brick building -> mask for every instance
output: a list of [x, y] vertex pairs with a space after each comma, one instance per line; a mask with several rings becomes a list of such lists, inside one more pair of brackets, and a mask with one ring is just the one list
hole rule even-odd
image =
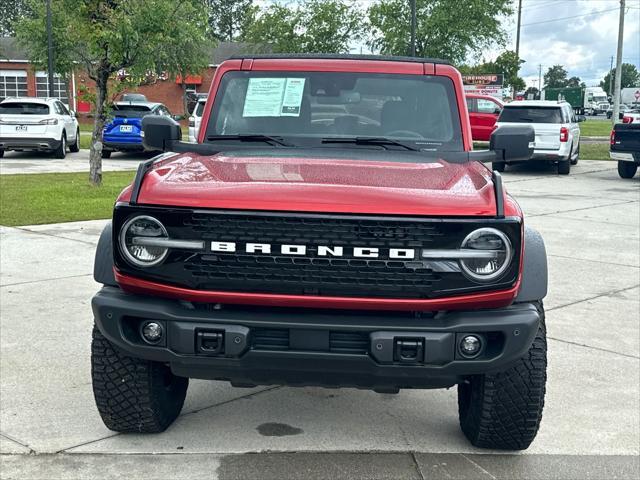
[[[17, 44], [14, 38], [0, 37], [0, 99], [15, 96], [58, 97], [73, 110], [81, 113], [89, 113], [91, 106], [77, 97], [84, 86], [91, 90], [95, 84], [81, 67], [65, 77], [55, 76], [53, 96], [49, 94], [48, 87], [47, 72], [36, 69], [29, 61], [26, 54]], [[149, 78], [146, 83], [131, 91], [142, 93], [151, 101], [164, 103], [173, 114], [183, 114], [182, 87], [178, 80], [162, 76]], [[255, 47], [241, 43], [221, 42], [216, 47], [211, 49], [209, 54], [210, 62], [207, 68], [199, 75], [187, 76], [187, 89], [194, 92], [208, 92], [216, 67], [223, 61], [234, 55], [255, 51]]]

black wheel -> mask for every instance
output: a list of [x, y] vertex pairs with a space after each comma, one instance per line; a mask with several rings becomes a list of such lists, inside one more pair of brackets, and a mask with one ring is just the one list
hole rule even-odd
[[0, 150], [0, 157], [1, 159], [4, 155], [4, 150]]
[[571, 165], [571, 161], [572, 160], [568, 159], [566, 160], [558, 161], [558, 167], [557, 165], [558, 174], [563, 175], [567, 175], [570, 173]]
[[579, 161], [580, 145], [578, 145], [578, 146], [575, 153], [573, 158], [571, 160], [571, 165], [577, 165]]
[[63, 133], [58, 148], [54, 150], [54, 154], [55, 158], [62, 159], [66, 158], [66, 137], [65, 133]]
[[73, 144], [69, 145], [70, 152], [79, 152], [80, 148], [80, 131], [81, 130], [77, 129], [75, 142]]
[[504, 172], [506, 168], [506, 163], [504, 162], [493, 162], [492, 165], [492, 169], [499, 172]]
[[628, 179], [633, 178], [636, 172], [638, 167], [635, 163], [631, 162], [623, 161], [618, 161], [618, 172], [620, 177]]
[[103, 147], [101, 155], [102, 158], [110, 158], [111, 156], [112, 151], [110, 150], [105, 150]]
[[188, 386], [188, 378], [174, 376], [169, 367], [161, 363], [130, 357], [115, 349], [94, 324], [91, 357], [92, 377], [94, 396], [98, 410], [104, 423], [109, 429], [120, 432], [155, 433], [164, 431], [177, 417], [182, 409]]
[[543, 307], [541, 301], [537, 306], [541, 316], [541, 321], [535, 338], [527, 354], [509, 369], [493, 374], [476, 375], [469, 377], [466, 382], [458, 385], [458, 401], [460, 425], [464, 434], [474, 446], [483, 448], [517, 450], [527, 449], [535, 437], [541, 421], [545, 394], [547, 358], [546, 332]]

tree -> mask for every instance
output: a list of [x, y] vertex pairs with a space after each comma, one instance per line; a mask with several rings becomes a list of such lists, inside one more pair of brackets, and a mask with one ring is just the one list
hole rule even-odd
[[567, 78], [568, 73], [565, 68], [561, 65], [554, 65], [548, 69], [548, 70], [544, 75], [544, 86], [548, 88], [561, 88], [567, 86], [568, 81]]
[[258, 10], [258, 7], [253, 5], [253, 0], [203, 0], [208, 16], [207, 22], [210, 35], [217, 40], [230, 42], [243, 39], [248, 29], [253, 21]]
[[[478, 54], [488, 47], [495, 45], [505, 45], [506, 33], [500, 22], [500, 18], [512, 14], [512, 2], [508, 0], [416, 0], [417, 23], [416, 34], [416, 55], [422, 57], [434, 57], [447, 59], [455, 63], [461, 63], [471, 54]], [[368, 44], [384, 54], [405, 55], [409, 52], [411, 31], [410, 2], [403, 0], [380, 0], [370, 7], [368, 13], [369, 21], [373, 29]]]
[[573, 76], [568, 79], [566, 85], [568, 87], [586, 87], [585, 83], [581, 81], [580, 77]]
[[28, 0], [5, 0], [0, 2], [0, 37], [7, 37], [15, 35], [15, 26], [20, 20], [31, 13], [31, 9]]
[[[624, 88], [640, 86], [640, 74], [634, 64], [624, 63], [621, 66], [621, 88]], [[600, 83], [600, 87], [604, 89], [607, 95], [612, 96], [613, 94], [610, 89], [615, 83], [615, 69], [613, 69], [606, 74], [604, 78]]]
[[306, 0], [297, 7], [291, 7], [279, 4], [272, 4], [260, 12], [255, 21], [248, 29], [245, 40], [255, 44], [269, 44], [274, 52], [299, 53], [348, 53], [351, 42], [359, 37], [362, 31], [362, 16], [356, 6], [354, 1], [332, 0]]
[[[96, 85], [96, 91], [94, 105], [95, 115], [90, 152], [90, 180], [95, 186], [102, 183], [102, 132], [107, 119], [109, 94], [113, 89], [116, 81], [113, 77], [115, 73], [124, 70], [132, 82], [146, 78], [151, 73], [163, 69], [170, 71], [178, 67], [175, 61], [181, 47], [198, 44], [204, 40], [205, 30], [200, 31], [200, 0], [52, 0], [55, 71], [61, 74], [70, 73], [79, 62]], [[37, 65], [46, 65], [47, 51], [44, 2], [33, 1], [33, 15], [19, 22], [16, 29], [19, 41], [26, 49], [32, 61]], [[184, 60], [179, 67], [189, 70], [191, 66], [188, 60]], [[166, 50], [174, 53], [164, 54]], [[183, 52], [186, 59], [188, 52]]]

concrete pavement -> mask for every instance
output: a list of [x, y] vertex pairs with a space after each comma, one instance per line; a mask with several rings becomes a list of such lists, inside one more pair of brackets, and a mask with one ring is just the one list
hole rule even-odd
[[[89, 150], [81, 150], [76, 153], [68, 152], [65, 159], [58, 159], [52, 158], [51, 154], [27, 152], [5, 152], [4, 157], [0, 159], [0, 175], [17, 174], [48, 173], [79, 172], [89, 172]], [[150, 158], [148, 155], [136, 153], [126, 153], [114, 152], [111, 159], [103, 159], [103, 171], [114, 171], [135, 170], [140, 162]]]
[[397, 395], [383, 395], [368, 391], [273, 387], [235, 389], [222, 382], [191, 381], [183, 414], [167, 432], [159, 435], [120, 435], [105, 429], [93, 404], [89, 370], [89, 351], [92, 323], [89, 299], [98, 287], [91, 277], [93, 254], [103, 221], [84, 222], [0, 229], [0, 390], [0, 478], [275, 478], [420, 478], [538, 478], [638, 478], [640, 469], [640, 180], [620, 180], [612, 162], [581, 162], [568, 177], [559, 177], [548, 167], [511, 167], [503, 174], [508, 189], [521, 203], [529, 224], [541, 231], [547, 243], [550, 272], [550, 293], [545, 301], [549, 342], [549, 382], [543, 421], [538, 437], [527, 451], [512, 456], [475, 449], [468, 444], [458, 428], [455, 391], [402, 391]]

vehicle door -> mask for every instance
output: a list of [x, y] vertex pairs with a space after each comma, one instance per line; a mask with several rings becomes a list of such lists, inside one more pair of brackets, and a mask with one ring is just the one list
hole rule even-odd
[[476, 98], [476, 122], [478, 134], [478, 140], [489, 141], [490, 137], [502, 108], [497, 102], [488, 99], [480, 98]]
[[60, 116], [61, 120], [64, 124], [66, 133], [67, 141], [73, 143], [75, 140], [77, 131], [75, 118], [71, 114], [64, 104], [59, 101], [55, 101], [55, 106], [56, 112]]
[[581, 135], [579, 124], [574, 111], [572, 107], [567, 107], [570, 120], [570, 126], [568, 127], [570, 130], [573, 143], [573, 149], [572, 153], [578, 149]]
[[472, 133], [472, 139], [476, 141], [480, 141], [480, 133], [478, 128], [477, 107], [477, 99], [472, 97], [467, 97], [466, 99], [469, 117], [470, 124]]

